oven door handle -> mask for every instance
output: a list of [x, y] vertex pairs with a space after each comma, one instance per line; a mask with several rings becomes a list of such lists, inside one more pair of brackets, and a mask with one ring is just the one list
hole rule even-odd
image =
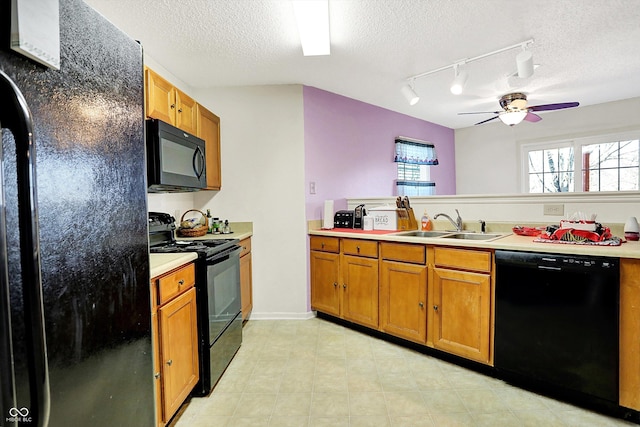
[[217, 264], [224, 261], [229, 258], [235, 256], [239, 256], [242, 251], [242, 247], [238, 246], [233, 247], [215, 254], [212, 256], [206, 259], [207, 265]]

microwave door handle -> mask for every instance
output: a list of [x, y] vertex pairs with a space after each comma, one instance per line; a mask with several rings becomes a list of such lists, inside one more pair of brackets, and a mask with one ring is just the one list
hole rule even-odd
[[[204, 156], [200, 147], [196, 147], [192, 161], [193, 163], [193, 169], [198, 179], [201, 177], [205, 170], [205, 161]], [[199, 159], [200, 166], [199, 171], [197, 164]]]
[[20, 247], [25, 320], [27, 340], [27, 355], [30, 396], [33, 407], [28, 409], [35, 426], [48, 426], [50, 410], [50, 390], [45, 331], [40, 260], [36, 182], [36, 156], [31, 113], [24, 97], [16, 85], [7, 75], [0, 71], [0, 108], [0, 122], [13, 133], [16, 146], [16, 161]]

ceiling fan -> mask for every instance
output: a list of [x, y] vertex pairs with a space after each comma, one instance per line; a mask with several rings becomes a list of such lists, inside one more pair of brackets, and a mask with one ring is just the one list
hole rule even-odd
[[572, 102], [551, 104], [532, 106], [527, 107], [527, 96], [523, 93], [510, 93], [501, 97], [499, 101], [500, 105], [503, 109], [502, 111], [484, 112], [474, 112], [458, 113], [459, 115], [474, 114], [496, 114], [493, 117], [474, 124], [477, 125], [489, 122], [498, 118], [504, 123], [510, 126], [514, 126], [524, 120], [531, 122], [539, 122], [542, 118], [533, 112], [555, 110], [577, 107], [580, 103], [576, 102]]

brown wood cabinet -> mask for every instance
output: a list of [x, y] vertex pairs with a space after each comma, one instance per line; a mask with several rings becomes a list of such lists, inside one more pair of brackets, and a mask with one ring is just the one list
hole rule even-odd
[[250, 315], [253, 306], [252, 291], [252, 266], [251, 243], [251, 237], [241, 240], [240, 243], [242, 250], [240, 257], [240, 271], [241, 293], [241, 303], [242, 317], [243, 321], [246, 321]]
[[620, 345], [619, 384], [619, 405], [640, 411], [640, 259], [621, 259], [620, 266], [620, 335], [619, 339]]
[[156, 393], [156, 404], [157, 424], [162, 427], [168, 423], [191, 392], [199, 378], [198, 366], [196, 297], [195, 284], [195, 271], [193, 263], [151, 280], [152, 297], [151, 308], [153, 345]]
[[435, 348], [487, 364], [491, 364], [492, 320], [492, 280], [491, 275], [492, 253], [488, 251], [471, 250], [456, 248], [434, 247], [434, 265], [430, 282], [433, 289], [433, 297], [431, 303], [433, 311], [433, 344]]
[[311, 251], [310, 255], [311, 273], [311, 305], [312, 309], [363, 325], [374, 328], [378, 328], [378, 284], [379, 280], [378, 243], [373, 241], [312, 236], [310, 243]]
[[206, 148], [205, 152], [206, 158], [206, 167], [207, 189], [214, 190], [221, 190], [221, 166], [220, 143], [220, 118], [198, 103], [196, 106], [197, 131], [196, 135], [204, 140], [206, 144]]
[[426, 340], [427, 324], [427, 280], [426, 249], [424, 245], [403, 244], [380, 242], [381, 251], [380, 304], [380, 330], [386, 333], [420, 343], [424, 344]]
[[185, 131], [194, 135], [197, 135], [197, 126], [196, 103], [194, 99], [185, 94], [159, 75], [149, 68], [145, 68], [145, 109], [147, 117], [154, 118], [164, 121]]

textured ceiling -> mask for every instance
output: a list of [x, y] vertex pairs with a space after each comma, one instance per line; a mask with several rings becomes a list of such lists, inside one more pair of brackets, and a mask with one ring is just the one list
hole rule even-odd
[[[331, 56], [303, 57], [289, 0], [85, 0], [130, 36], [141, 41], [147, 54], [193, 88], [224, 86], [276, 84], [302, 84], [312, 86], [453, 128], [467, 127], [491, 115], [457, 116], [458, 112], [498, 110], [500, 95], [519, 90], [528, 94], [529, 105], [577, 101], [583, 106], [640, 96], [640, 0], [341, 0], [330, 0]], [[410, 107], [399, 90], [408, 77], [531, 39], [536, 39], [531, 49], [535, 63], [540, 65], [532, 77], [525, 79], [514, 78], [516, 49], [467, 64], [469, 78], [463, 95], [452, 95], [448, 88], [454, 74], [450, 69], [416, 80], [415, 88], [422, 100]], [[555, 112], [542, 112], [541, 118]]]

